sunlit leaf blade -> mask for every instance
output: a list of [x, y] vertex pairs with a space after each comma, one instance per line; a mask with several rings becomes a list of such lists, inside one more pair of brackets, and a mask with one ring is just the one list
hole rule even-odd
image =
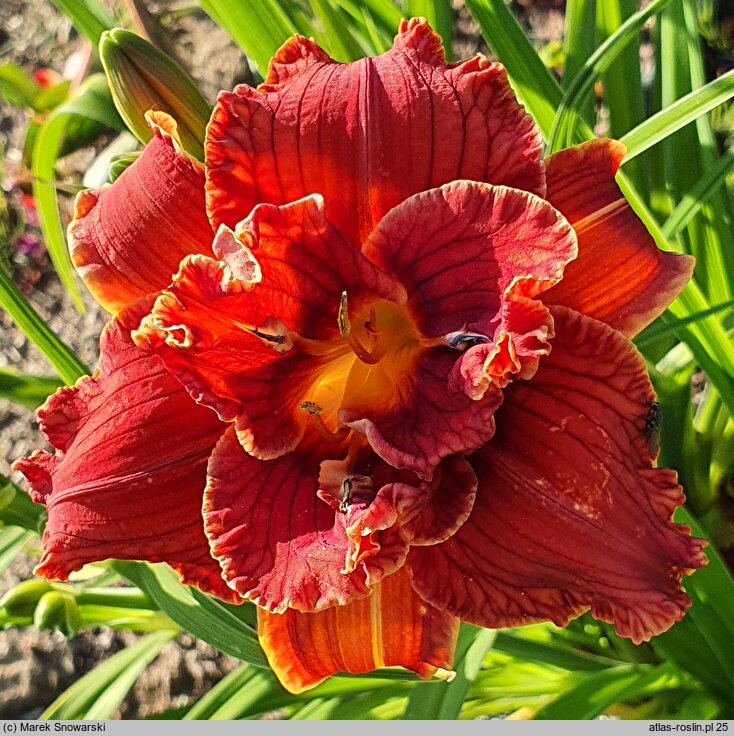
[[[121, 574], [146, 593], [178, 625], [219, 650], [259, 667], [267, 667], [267, 661], [258, 641], [256, 627], [246, 620], [249, 612], [254, 610], [250, 603], [239, 607], [225, 604], [179, 582], [177, 574], [170, 568], [162, 564], [151, 565], [139, 562], [116, 561], [113, 566]], [[245, 607], [249, 611], [238, 611]]]
[[44, 506], [32, 502], [29, 496], [4, 476], [0, 474], [0, 523], [10, 526], [16, 526], [34, 532], [39, 532], [46, 520], [47, 514]]
[[498, 632], [493, 644], [493, 650], [506, 653], [524, 660], [531, 660], [574, 671], [597, 671], [618, 666], [621, 662], [610, 658], [575, 649], [570, 646], [550, 641], [537, 641], [522, 636], [522, 629], [517, 632], [509, 630]]
[[597, 0], [568, 0], [565, 11], [566, 29], [563, 40], [564, 58], [563, 74], [561, 80], [562, 89], [566, 89], [576, 76], [586, 60], [590, 57], [594, 50], [596, 24]]
[[734, 153], [730, 149], [708, 169], [698, 181], [682, 199], [662, 225], [662, 231], [666, 238], [673, 239], [700, 210], [704, 204], [725, 182], [726, 177], [734, 168]]
[[201, 0], [201, 6], [210, 17], [229, 34], [240, 47], [255, 63], [261, 75], [265, 76], [270, 58], [289, 36], [300, 31], [278, 2], [274, 0], [249, 0], [246, 4], [235, 0]]
[[674, 667], [668, 663], [655, 668], [647, 666], [635, 667], [625, 666], [607, 670], [586, 677], [573, 687], [562, 694], [535, 714], [536, 720], [578, 720], [595, 718], [607, 708], [617, 702], [637, 697], [652, 690], [671, 688], [680, 682]]
[[45, 401], [47, 397], [64, 384], [57, 379], [48, 377], [32, 376], [4, 368], [0, 368], [0, 398], [4, 398], [31, 409], [35, 409]]
[[185, 721], [222, 720], [231, 720], [248, 716], [262, 699], [284, 692], [272, 672], [254, 668], [249, 665], [245, 665], [235, 670], [217, 683], [210, 691], [194, 704], [184, 717]]
[[580, 108], [594, 83], [609, 67], [617, 56], [637, 35], [647, 19], [662, 9], [671, 0], [654, 0], [651, 3], [625, 21], [620, 28], [603, 42], [590, 57], [570, 84], [558, 108], [548, 141], [549, 152], [554, 152], [577, 141], [577, 131], [580, 118]]
[[150, 634], [135, 644], [117, 653], [78, 680], [72, 685], [48, 707], [40, 717], [41, 720], [101, 720], [111, 718], [122, 702], [135, 681], [165, 645], [176, 636], [176, 631], [163, 631]]
[[449, 682], [418, 684], [411, 690], [403, 718], [407, 720], [453, 720], [458, 717], [469, 687], [478, 674], [484, 655], [490, 647], [496, 635], [495, 630], [481, 629], [463, 623], [456, 648], [454, 668], [457, 675]]
[[34, 102], [41, 89], [37, 82], [22, 68], [14, 64], [7, 63], [0, 65], [0, 96], [4, 97], [11, 105], [18, 107], [34, 107]]
[[75, 28], [91, 42], [96, 50], [101, 34], [115, 25], [115, 20], [103, 4], [97, 0], [52, 0], [59, 10], [71, 19]]
[[691, 313], [685, 317], [677, 318], [672, 318], [668, 321], [657, 321], [635, 338], [635, 343], [639, 349], [642, 349], [663, 337], [669, 335], [679, 333], [682, 327], [698, 322], [711, 316], [734, 308], [734, 299], [711, 307], [701, 311]]
[[479, 27], [483, 37], [496, 56], [507, 68], [509, 78], [513, 88], [521, 102], [528, 110], [538, 125], [545, 138], [550, 134], [562, 93], [560, 88], [535, 51], [503, 0], [466, 0], [466, 6]]
[[[690, 671], [716, 689], [722, 689], [730, 694], [734, 693], [734, 579], [709, 538], [709, 546], [706, 550], [708, 565], [684, 580], [684, 585], [693, 602], [683, 621], [670, 631], [656, 638], [654, 642], [665, 654], [681, 668]], [[682, 507], [676, 513], [676, 520], [688, 524], [695, 536], [704, 538], [708, 536], [703, 528], [686, 508]], [[686, 656], [686, 650], [681, 639], [691, 627], [705, 644], [696, 648], [690, 659]], [[725, 681], [716, 677], [717, 672], [723, 673]], [[690, 642], [695, 643], [697, 635], [694, 634]], [[707, 667], [711, 674], [707, 676], [704, 671]]]
[[[401, 20], [403, 16], [400, 10], [392, 0], [356, 0], [335, 0], [336, 4], [341, 6], [349, 12], [349, 5], [356, 9], [363, 8], [368, 11], [374, 19], [391, 37], [395, 35]], [[354, 17], [358, 16], [353, 13]]]
[[58, 337], [35, 311], [8, 275], [0, 267], [0, 305], [9, 315], [20, 329], [41, 351], [58, 373], [65, 383], [72, 384], [80, 377], [88, 373], [88, 370], [75, 354]]
[[329, 0], [309, 0], [314, 13], [321, 21], [325, 30], [324, 48], [335, 60], [345, 62], [354, 61], [364, 56], [364, 52], [352, 33], [352, 26], [336, 7], [332, 5]]
[[734, 96], [734, 69], [726, 73], [699, 89], [692, 92], [650, 118], [624, 136], [621, 140], [627, 148], [626, 161], [633, 158], [691, 122]]
[[76, 93], [51, 113], [38, 132], [34, 147], [31, 170], [34, 177], [33, 191], [44, 237], [49, 254], [60, 279], [79, 310], [84, 310], [66, 245], [63, 227], [57, 201], [56, 189], [52, 182], [55, 178], [55, 163], [60, 153], [67, 127], [73, 117], [82, 117], [93, 121], [102, 127], [111, 127], [122, 131], [125, 127], [114, 106], [104, 76], [98, 73], [87, 78]]
[[34, 533], [15, 526], [4, 527], [0, 527], [0, 576], [4, 573], [33, 537]]

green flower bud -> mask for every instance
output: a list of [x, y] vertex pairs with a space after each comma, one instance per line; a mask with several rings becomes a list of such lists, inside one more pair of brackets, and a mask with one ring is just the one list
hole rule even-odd
[[38, 602], [33, 618], [33, 623], [40, 629], [57, 629], [67, 636], [72, 635], [79, 629], [81, 622], [79, 609], [73, 596], [68, 593], [53, 590], [44, 594]]
[[212, 109], [198, 90], [188, 75], [168, 56], [135, 34], [121, 29], [113, 29], [102, 34], [99, 46], [99, 53], [116, 107], [131, 132], [144, 144], [151, 140], [152, 134], [144, 114], [151, 109], [168, 113], [176, 120], [181, 144], [187, 152], [202, 160], [205, 131]]
[[6, 592], [0, 600], [0, 606], [9, 614], [13, 616], [32, 616], [39, 600], [47, 593], [53, 590], [52, 586], [44, 580], [40, 579], [32, 579], [19, 583], [10, 590]]

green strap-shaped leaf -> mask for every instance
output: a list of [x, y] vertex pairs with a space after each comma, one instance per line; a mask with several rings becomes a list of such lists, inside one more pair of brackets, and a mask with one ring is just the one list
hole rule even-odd
[[[653, 640], [665, 655], [683, 669], [691, 672], [719, 691], [734, 693], [734, 578], [722, 560], [710, 539], [706, 550], [708, 565], [684, 580], [684, 585], [693, 602], [683, 621], [671, 630]], [[694, 535], [703, 538], [709, 536], [685, 506], [676, 511], [676, 520], [688, 524]], [[689, 642], [698, 644], [688, 658], [683, 640], [690, 628], [698, 634], [688, 634]]]
[[249, 0], [245, 3], [235, 0], [201, 0], [201, 7], [217, 24], [225, 30], [240, 47], [255, 63], [261, 75], [265, 76], [270, 59], [288, 37], [301, 30], [277, 0]]
[[80, 377], [88, 373], [88, 369], [71, 350], [48, 326], [45, 322], [34, 310], [24, 296], [6, 273], [0, 268], [0, 307], [4, 309], [28, 338], [32, 342], [38, 347], [58, 373], [65, 383], [72, 384]]
[[734, 168], [734, 152], [728, 150], [719, 160], [715, 161], [713, 165], [684, 196], [662, 225], [662, 231], [666, 238], [673, 239], [695, 216], [701, 208], [716, 192], [725, 183], [725, 179]]
[[406, 720], [455, 720], [459, 714], [468, 690], [478, 673], [487, 650], [491, 647], [497, 632], [489, 629], [480, 629], [467, 624], [462, 624], [456, 648], [454, 669], [457, 675], [449, 682], [431, 683], [420, 683], [412, 689], [408, 698], [408, 703], [402, 718]]
[[343, 62], [354, 61], [364, 56], [365, 52], [355, 38], [352, 32], [353, 23], [348, 22], [339, 9], [334, 7], [329, 0], [310, 0], [310, 4], [316, 17], [320, 19], [324, 27], [325, 33], [325, 43], [321, 44], [334, 59]]
[[245, 665], [230, 673], [196, 703], [187, 713], [183, 720], [230, 720], [242, 718], [257, 710], [260, 700], [282, 693], [283, 689], [279, 684], [272, 672]]
[[572, 671], [598, 671], [618, 666], [620, 662], [610, 658], [574, 649], [567, 645], [551, 641], [538, 641], [524, 637], [521, 630], [517, 632], [511, 630], [499, 631], [493, 645], [493, 650], [511, 655], [526, 660], [532, 660]]
[[18, 527], [12, 526], [0, 527], [0, 576], [8, 568], [24, 548], [27, 543], [34, 537], [34, 533]]
[[57, 379], [49, 377], [31, 376], [5, 368], [0, 368], [0, 397], [34, 410], [45, 401], [48, 397], [64, 384]]
[[628, 148], [625, 161], [633, 158], [673, 133], [719, 105], [734, 97], [734, 69], [682, 98], [650, 118], [623, 137], [621, 141]]
[[33, 191], [48, 252], [60, 279], [79, 310], [83, 312], [83, 306], [68, 253], [57, 201], [56, 189], [53, 183], [55, 176], [55, 164], [60, 153], [67, 126], [74, 117], [82, 117], [93, 121], [102, 127], [111, 127], [121, 131], [126, 129], [114, 106], [104, 75], [97, 74], [88, 77], [75, 94], [52, 112], [37, 133], [31, 167], [34, 178]]
[[607, 670], [588, 676], [540, 710], [534, 717], [538, 720], [576, 720], [593, 719], [602, 713], [605, 709], [618, 702], [640, 696], [651, 691], [668, 689], [679, 683], [680, 679], [674, 666], [667, 664], [654, 668], [647, 666], [625, 666]]
[[217, 649], [258, 667], [268, 667], [267, 661], [258, 641], [256, 627], [246, 620], [252, 617], [253, 607], [249, 604], [230, 606], [219, 601], [179, 582], [177, 574], [166, 565], [126, 561], [116, 561], [112, 567], [151, 597], [159, 608], [180, 626]]
[[135, 681], [166, 644], [177, 635], [177, 631], [164, 631], [150, 634], [135, 644], [114, 655], [78, 680], [53, 702], [39, 718], [43, 720], [96, 720], [109, 719], [117, 710]]
[[0, 96], [4, 97], [11, 105], [18, 107], [26, 107], [33, 108], [35, 99], [41, 90], [40, 86], [31, 75], [19, 66], [7, 63], [0, 65]]
[[4, 476], [0, 475], [0, 523], [10, 526], [15, 526], [38, 533], [40, 533], [47, 517], [45, 506], [32, 502], [29, 496]]
[[601, 44], [583, 66], [570, 84], [558, 107], [557, 112], [548, 140], [548, 150], [553, 152], [579, 141], [578, 132], [580, 120], [579, 110], [595, 81], [604, 73], [627, 44], [637, 37], [639, 31], [649, 17], [660, 11], [671, 0], [654, 0], [646, 7], [626, 20], [618, 29]]
[[504, 0], [466, 0], [466, 5], [478, 25], [485, 40], [499, 60], [506, 66], [511, 84], [520, 101], [528, 110], [546, 139], [550, 134], [562, 94], [560, 87], [543, 63], [511, 13]]
[[92, 43], [95, 53], [102, 33], [115, 25], [115, 21], [103, 4], [97, 0], [52, 0], [59, 10], [71, 19], [76, 29]]
[[734, 300], [715, 305], [705, 310], [691, 313], [685, 317], [677, 318], [672, 318], [667, 321], [656, 321], [633, 340], [637, 346], [641, 350], [667, 335], [678, 334], [684, 326], [693, 324], [714, 315], [730, 309], [734, 309]]

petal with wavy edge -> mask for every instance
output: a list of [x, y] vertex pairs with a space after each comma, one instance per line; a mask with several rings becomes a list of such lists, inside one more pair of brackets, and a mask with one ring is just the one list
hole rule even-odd
[[204, 174], [201, 166], [178, 146], [173, 118], [158, 112], [148, 116], [154, 135], [139, 158], [113, 184], [82, 192], [77, 196], [74, 217], [68, 228], [69, 247], [73, 263], [96, 300], [111, 313], [115, 314], [145, 295], [156, 292], [168, 285], [182, 258], [191, 253], [211, 254], [213, 232], [207, 217], [204, 198]]
[[224, 421], [238, 420], [239, 435], [245, 449], [261, 459], [270, 459], [293, 449], [302, 438], [306, 414], [298, 409], [299, 403], [310, 398], [309, 389], [319, 381], [319, 373], [349, 350], [340, 337], [337, 319], [342, 291], [348, 291], [350, 307], [357, 311], [366, 299], [405, 300], [404, 291], [396, 281], [378, 271], [366, 258], [352, 248], [324, 219], [321, 197], [313, 196], [285, 206], [259, 205], [234, 233], [222, 225], [213, 247], [221, 262], [198, 255], [185, 258], [170, 288], [159, 297], [152, 312], [133, 336], [138, 345], [157, 352], [197, 401], [215, 409]]
[[477, 400], [470, 398], [462, 392], [451, 390], [450, 382], [457, 357], [455, 350], [440, 347], [419, 351], [409, 363], [399, 355], [387, 357], [374, 366], [356, 362], [349, 377], [340, 414], [341, 423], [364, 434], [377, 454], [394, 467], [412, 469], [423, 479], [429, 479], [441, 459], [454, 454], [466, 454], [479, 448], [492, 437], [494, 430], [493, 415], [502, 402], [502, 391], [492, 386]]
[[517, 102], [507, 82], [504, 68], [478, 55], [459, 64], [446, 64], [438, 35], [421, 18], [403, 22], [391, 50], [380, 56], [342, 65], [332, 61], [314, 42], [297, 35], [288, 41], [275, 56], [264, 84], [257, 90], [244, 86], [220, 94], [206, 134], [207, 206], [213, 222], [233, 226], [259, 202], [282, 204], [316, 192], [325, 196], [328, 219], [357, 247], [389, 210], [413, 194], [461, 178], [504, 184], [541, 194], [545, 193], [540, 132]]
[[422, 333], [436, 337], [460, 331], [493, 336], [504, 301], [513, 296], [535, 297], [562, 279], [565, 265], [576, 256], [576, 237], [571, 227], [559, 212], [538, 197], [523, 191], [469, 181], [455, 181], [441, 187], [420, 193], [406, 200], [388, 213], [367, 240], [363, 248], [365, 255], [381, 269], [395, 276], [406, 288], [409, 306]]
[[235, 590], [264, 609], [277, 612], [292, 608], [303, 611], [316, 611], [332, 606], [344, 606], [352, 600], [369, 594], [370, 588], [386, 574], [393, 572], [403, 564], [408, 547], [392, 523], [387, 524], [384, 531], [358, 538], [356, 549], [346, 531], [358, 509], [350, 509], [350, 513], [338, 513], [318, 495], [320, 464], [330, 451], [339, 456], [340, 445], [325, 445], [308, 436], [295, 451], [275, 460], [261, 461], [245, 453], [231, 428], [221, 439], [211, 456], [204, 505], [205, 526], [213, 555], [220, 561], [226, 578]]
[[471, 516], [446, 543], [412, 550], [406, 564], [417, 592], [433, 605], [480, 625], [499, 628], [549, 619], [560, 626], [589, 607], [595, 617], [614, 624], [618, 633], [639, 643], [668, 628], [683, 615], [690, 600], [680, 587], [681, 575], [706, 563], [701, 540], [691, 538], [687, 527], [671, 523], [672, 513], [684, 500], [674, 472], [654, 467], [643, 432], [649, 403], [654, 397], [642, 358], [625, 338], [604, 324], [561, 307], [552, 308], [557, 329], [553, 349], [530, 382], [515, 382], [505, 391], [505, 402], [497, 417], [497, 432], [492, 441], [469, 459], [479, 478], [479, 488]]
[[108, 324], [102, 335], [100, 367], [93, 377], [82, 378], [74, 387], [60, 389], [38, 412], [40, 427], [57, 450], [55, 456], [42, 450], [17, 461], [13, 467], [28, 478], [32, 500], [47, 505], [48, 521], [42, 538], [43, 555], [35, 572], [43, 577], [64, 579], [87, 563], [110, 558], [168, 562], [181, 573], [183, 581], [231, 602], [239, 599], [224, 582], [218, 563], [210, 556], [201, 511], [208, 456], [224, 428], [212, 411], [196, 405], [156, 356], [141, 352], [131, 342], [126, 314]]
[[289, 610], [282, 614], [274, 614], [258, 609], [258, 630], [261, 644], [274, 671], [285, 688], [294, 694], [306, 691], [336, 672], [365, 673], [386, 666], [403, 666], [416, 672], [420, 677], [429, 678], [439, 669], [449, 669], [452, 665], [459, 623], [458, 619], [425, 603], [412, 590], [407, 575], [400, 570], [377, 584], [371, 596], [353, 602], [347, 606], [330, 608], [318, 613], [305, 613]]
[[631, 338], [662, 313], [681, 291], [692, 274], [694, 259], [689, 256], [663, 252], [657, 246], [644, 225], [623, 196], [614, 178], [626, 151], [622, 144], [611, 140], [595, 140], [559, 152], [547, 159], [547, 200], [571, 222], [578, 236], [579, 250], [578, 257], [567, 269], [563, 281], [541, 297], [545, 303], [563, 305], [606, 323]]

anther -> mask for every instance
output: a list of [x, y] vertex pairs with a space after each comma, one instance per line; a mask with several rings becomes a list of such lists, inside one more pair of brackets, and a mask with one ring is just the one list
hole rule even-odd
[[351, 325], [349, 320], [348, 309], [347, 292], [343, 291], [341, 295], [338, 316], [338, 325], [341, 336], [345, 343], [349, 341], [351, 330]]

